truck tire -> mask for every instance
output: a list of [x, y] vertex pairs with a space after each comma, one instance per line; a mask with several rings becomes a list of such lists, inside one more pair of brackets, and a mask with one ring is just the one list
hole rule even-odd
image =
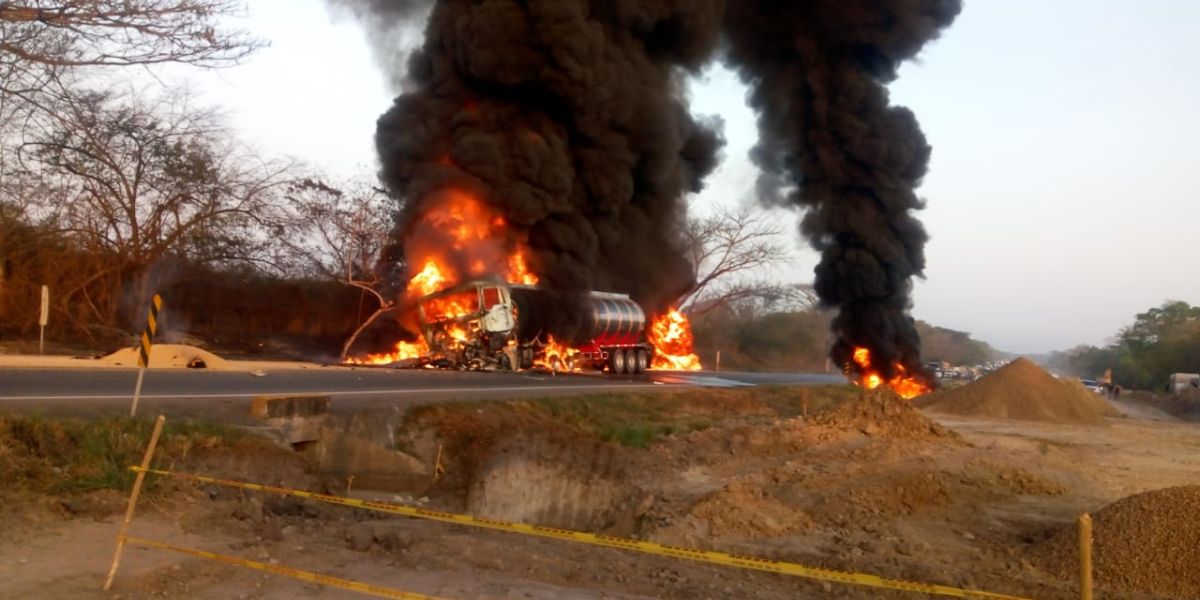
[[624, 349], [619, 349], [613, 351], [610, 355], [610, 369], [613, 374], [624, 374], [627, 372], [628, 364], [627, 355]]
[[646, 372], [649, 366], [649, 359], [647, 351], [644, 349], [640, 348], [634, 351], [634, 367], [633, 371], [638, 374], [641, 374]]

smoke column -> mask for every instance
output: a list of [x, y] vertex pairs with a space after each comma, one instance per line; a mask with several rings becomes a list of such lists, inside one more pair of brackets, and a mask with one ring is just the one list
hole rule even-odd
[[854, 347], [867, 347], [886, 380], [894, 376], [898, 364], [910, 373], [925, 373], [920, 360], [920, 342], [910, 313], [912, 277], [923, 273], [926, 232], [911, 212], [924, 207], [915, 191], [926, 171], [931, 150], [910, 110], [890, 105], [886, 84], [895, 79], [900, 63], [911, 58], [961, 11], [960, 0], [741, 0], [729, 3], [725, 20], [727, 60], [751, 87], [751, 104], [759, 113], [759, 140], [752, 157], [764, 171], [759, 183], [760, 196], [782, 204], [806, 208], [800, 229], [821, 256], [814, 287], [823, 304], [839, 309], [833, 325], [837, 339], [830, 355], [837, 365], [849, 365]]
[[[378, 121], [376, 142], [383, 181], [406, 204], [397, 219], [396, 237], [402, 245], [421, 244], [423, 221], [445, 193], [467, 193], [504, 218], [515, 242], [528, 245], [532, 269], [547, 288], [568, 291], [595, 289], [626, 292], [651, 312], [662, 309], [693, 285], [690, 268], [679, 245], [686, 193], [700, 191], [703, 177], [716, 166], [720, 134], [690, 117], [683, 94], [684, 75], [709, 63], [718, 43], [724, 7], [722, 0], [486, 0], [440, 0], [430, 10], [423, 45], [409, 56], [405, 91]], [[367, 21], [368, 31], [385, 31], [420, 8], [419, 3], [337, 0]]]
[[752, 88], [751, 103], [759, 114], [760, 141], [752, 156], [763, 172], [758, 191], [765, 200], [805, 209], [801, 230], [821, 256], [814, 287], [824, 305], [838, 308], [831, 359], [848, 366], [854, 347], [867, 347], [885, 379], [895, 375], [898, 365], [913, 374], [923, 373], [915, 324], [909, 313], [912, 278], [923, 273], [926, 232], [912, 213], [924, 206], [915, 191], [926, 171], [930, 150], [911, 111], [890, 105], [886, 86], [904, 63], [958, 16], [961, 0], [330, 0], [363, 18], [384, 64], [400, 55], [393, 33], [427, 13], [424, 45], [412, 53], [404, 69], [392, 63], [390, 76], [407, 90], [378, 121], [376, 141], [384, 182], [406, 205], [397, 220], [395, 258], [420, 241], [422, 221], [439, 196], [453, 190], [480, 198], [511, 225], [514, 242], [529, 245], [533, 269], [547, 288], [570, 291], [597, 289], [627, 292], [654, 313], [691, 287], [691, 270], [677, 244], [684, 194], [699, 191], [722, 143], [716, 130], [691, 118], [682, 93], [682, 74], [702, 68], [722, 40], [724, 58]]

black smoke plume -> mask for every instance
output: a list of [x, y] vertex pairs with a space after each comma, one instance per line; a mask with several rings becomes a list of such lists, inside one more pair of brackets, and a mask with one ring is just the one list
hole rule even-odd
[[[685, 194], [700, 190], [704, 176], [716, 166], [721, 135], [690, 117], [684, 96], [684, 74], [708, 63], [717, 45], [724, 6], [722, 0], [442, 0], [433, 5], [426, 24], [424, 45], [408, 59], [406, 90], [378, 121], [376, 142], [383, 181], [405, 204], [397, 223], [397, 239], [406, 246], [421, 242], [424, 218], [448, 191], [468, 193], [505, 218], [515, 240], [528, 245], [531, 265], [545, 287], [564, 291], [605, 290], [628, 292], [651, 313], [664, 308], [694, 284], [677, 236], [685, 213]], [[386, 29], [390, 19], [402, 18], [417, 3], [338, 0], [351, 6], [376, 30]]]
[[[691, 118], [681, 91], [681, 73], [702, 68], [723, 38], [725, 58], [752, 88], [751, 102], [759, 113], [760, 140], [753, 157], [763, 170], [760, 193], [779, 202], [807, 210], [800, 229], [823, 258], [816, 270], [816, 289], [824, 305], [838, 308], [832, 359], [848, 365], [854, 347], [868, 347], [885, 378], [896, 374], [895, 365], [920, 374], [919, 340], [910, 313], [912, 277], [923, 273], [926, 232], [911, 212], [924, 206], [914, 191], [926, 171], [930, 150], [911, 112], [890, 105], [886, 87], [902, 62], [911, 58], [960, 12], [958, 0], [440, 0], [429, 11], [424, 44], [408, 58], [405, 91], [379, 120], [376, 141], [384, 182], [406, 204], [397, 224], [397, 241], [403, 246], [419, 238], [421, 221], [442, 193], [453, 189], [480, 197], [512, 225], [517, 239], [531, 247], [533, 268], [547, 287], [568, 291], [595, 289], [629, 292], [651, 312], [664, 307], [694, 284], [676, 237], [685, 193], [697, 191], [716, 163], [720, 135]], [[431, 4], [414, 0], [329, 0], [351, 8], [366, 21], [377, 47], [390, 31]]]
[[895, 79], [898, 67], [953, 21], [962, 8], [959, 0], [741, 0], [729, 2], [725, 22], [728, 61], [751, 87], [751, 103], [759, 115], [759, 142], [752, 155], [763, 170], [759, 193], [787, 205], [806, 208], [801, 230], [821, 256], [814, 286], [823, 304], [839, 309], [833, 325], [837, 339], [830, 355], [836, 364], [848, 365], [855, 347], [871, 349], [873, 365], [889, 380], [901, 365], [908, 373], [922, 373], [919, 338], [910, 314], [912, 277], [923, 273], [926, 231], [911, 212], [924, 207], [914, 190], [924, 177], [931, 150], [910, 110], [890, 105], [886, 84]]

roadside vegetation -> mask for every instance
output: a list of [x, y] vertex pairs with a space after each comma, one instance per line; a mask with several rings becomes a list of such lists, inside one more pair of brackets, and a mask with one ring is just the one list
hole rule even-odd
[[1050, 366], [1072, 375], [1096, 380], [1107, 370], [1111, 369], [1113, 382], [1126, 388], [1162, 392], [1172, 373], [1180, 372], [1193, 373], [1200, 371], [1200, 306], [1194, 306], [1182, 301], [1168, 301], [1136, 316], [1134, 322], [1120, 331], [1107, 346], [1081, 346], [1068, 351], [1054, 353], [1048, 359]]
[[[105, 490], [129, 491], [135, 475], [128, 467], [141, 462], [153, 428], [152, 421], [112, 417], [98, 420], [66, 419], [38, 416], [0, 416], [0, 489], [12, 492], [32, 492], [36, 494], [74, 494]], [[219, 450], [261, 450], [272, 446], [270, 441], [227, 427], [193, 422], [171, 423], [165, 424], [153, 464], [161, 468], [185, 461], [198, 453]], [[159, 479], [149, 478], [146, 489], [150, 493], [157, 488]]]

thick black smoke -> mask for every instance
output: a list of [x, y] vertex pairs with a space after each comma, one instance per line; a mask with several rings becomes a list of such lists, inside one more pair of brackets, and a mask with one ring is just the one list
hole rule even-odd
[[[478, 198], [507, 221], [515, 240], [529, 245], [531, 267], [546, 287], [570, 291], [595, 289], [628, 292], [650, 311], [663, 308], [693, 285], [690, 268], [678, 243], [686, 193], [700, 190], [704, 176], [714, 168], [721, 141], [718, 133], [696, 122], [685, 107], [683, 74], [707, 64], [717, 46], [724, 6], [722, 0], [440, 0], [429, 14], [423, 46], [409, 57], [406, 90], [378, 121], [376, 141], [384, 182], [406, 205], [398, 219], [397, 236], [404, 244], [419, 243], [426, 216], [450, 189]], [[414, 3], [341, 2], [377, 19], [392, 20]]]
[[[824, 304], [839, 308], [833, 360], [846, 365], [855, 346], [868, 347], [888, 378], [896, 365], [920, 373], [919, 340], [909, 311], [912, 277], [923, 273], [926, 233], [911, 212], [923, 206], [915, 191], [926, 171], [930, 151], [911, 111], [889, 105], [886, 87], [899, 67], [959, 14], [960, 0], [591, 0], [437, 0], [429, 14], [423, 47], [410, 56], [404, 93], [378, 122], [376, 141], [385, 182], [407, 204], [398, 219], [397, 238], [404, 245], [416, 244], [431, 206], [450, 189], [480, 197], [514, 227], [516, 241], [531, 247], [533, 268], [547, 287], [569, 291], [591, 289], [626, 291], [651, 311], [663, 308], [691, 286], [691, 269], [676, 243], [684, 194], [697, 190], [715, 165], [720, 136], [691, 118], [681, 92], [681, 72], [697, 70], [709, 60], [723, 36], [726, 58], [752, 87], [752, 103], [760, 114], [760, 141], [753, 156], [764, 172], [759, 189], [780, 202], [807, 209], [801, 230], [823, 257], [816, 271], [816, 289]], [[354, 8], [378, 39], [430, 2], [411, 0], [330, 0]]]
[[823, 304], [840, 309], [833, 326], [838, 340], [830, 353], [836, 364], [848, 364], [855, 346], [871, 349], [874, 363], [890, 379], [897, 363], [910, 372], [922, 373], [918, 335], [909, 312], [912, 277], [923, 273], [926, 232], [911, 212], [924, 206], [915, 191], [925, 173], [931, 150], [910, 110], [890, 105], [886, 85], [897, 76], [897, 69], [954, 20], [961, 9], [961, 0], [741, 0], [729, 3], [725, 23], [728, 61], [751, 87], [751, 103], [758, 112], [760, 139], [753, 156], [764, 172], [759, 191], [781, 202], [807, 209], [800, 229], [822, 256], [816, 271], [815, 288]]

